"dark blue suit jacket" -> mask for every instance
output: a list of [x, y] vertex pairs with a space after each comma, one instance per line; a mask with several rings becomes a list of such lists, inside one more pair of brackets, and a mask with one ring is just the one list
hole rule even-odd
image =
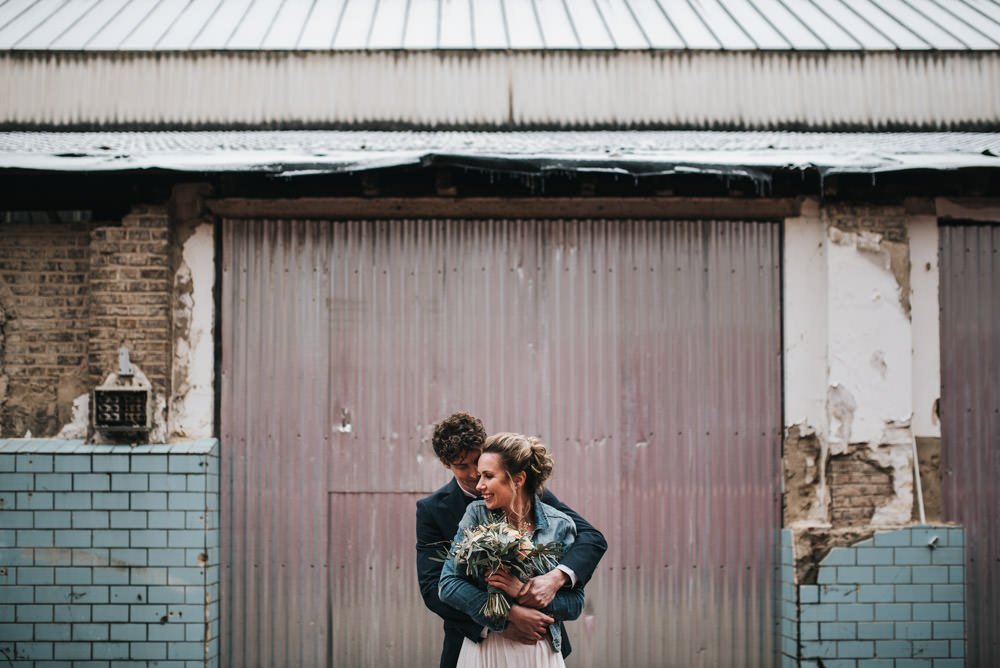
[[[449, 547], [470, 500], [463, 492], [454, 477], [450, 482], [430, 495], [417, 502], [416, 522], [418, 579], [422, 597], [427, 607], [444, 620], [445, 639], [440, 664], [441, 668], [452, 668], [456, 665], [464, 636], [479, 642], [482, 627], [465, 614], [439, 600], [438, 587], [442, 563], [431, 559], [438, 556], [441, 550]], [[577, 586], [583, 586], [588, 582], [607, 548], [606, 540], [600, 532], [546, 490], [542, 497], [543, 501], [569, 515], [577, 525], [577, 540], [560, 562], [573, 570], [577, 577]], [[568, 636], [563, 640], [562, 653], [567, 657], [571, 650]]]

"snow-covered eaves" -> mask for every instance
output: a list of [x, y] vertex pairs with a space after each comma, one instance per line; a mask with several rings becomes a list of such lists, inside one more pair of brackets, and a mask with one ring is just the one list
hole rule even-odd
[[877, 174], [918, 170], [999, 169], [1000, 133], [796, 133], [774, 132], [395, 132], [263, 131], [257, 132], [100, 132], [90, 133], [16, 132], [0, 133], [0, 169], [57, 172], [124, 172], [142, 170], [207, 173], [260, 173], [283, 177], [358, 172], [387, 168], [433, 166], [533, 175], [552, 173], [602, 173], [636, 177], [676, 174], [744, 175], [756, 181], [766, 180], [777, 170], [816, 170], [821, 174]]
[[151, 0], [10, 0], [0, 3], [0, 49], [75, 51], [349, 50], [464, 49], [548, 49], [821, 50], [972, 50], [1000, 48], [1000, 6], [989, 0], [577, 0], [323, 0], [289, 2], [284, 0], [207, 0], [166, 2]]

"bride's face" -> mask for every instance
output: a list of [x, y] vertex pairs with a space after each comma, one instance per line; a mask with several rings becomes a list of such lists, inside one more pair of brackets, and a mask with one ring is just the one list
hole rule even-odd
[[478, 468], [480, 476], [476, 489], [482, 496], [488, 509], [509, 509], [517, 495], [513, 482], [503, 468], [500, 456], [495, 453], [484, 453], [479, 457]]

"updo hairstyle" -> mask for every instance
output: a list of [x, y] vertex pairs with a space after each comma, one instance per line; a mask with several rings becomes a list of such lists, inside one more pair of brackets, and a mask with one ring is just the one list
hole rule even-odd
[[553, 471], [553, 460], [546, 447], [538, 438], [511, 433], [503, 432], [487, 437], [482, 452], [498, 454], [508, 479], [521, 472], [525, 472], [525, 491], [531, 496], [542, 493], [544, 484]]

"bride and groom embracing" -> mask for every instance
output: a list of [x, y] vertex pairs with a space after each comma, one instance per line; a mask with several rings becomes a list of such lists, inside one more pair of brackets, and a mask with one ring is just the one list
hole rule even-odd
[[[440, 668], [558, 667], [572, 650], [562, 621], [576, 619], [583, 609], [583, 590], [608, 546], [602, 534], [543, 487], [554, 466], [546, 447], [536, 438], [505, 432], [488, 437], [480, 420], [466, 413], [456, 413], [435, 425], [432, 441], [435, 454], [454, 476], [445, 486], [417, 502], [416, 524], [418, 580], [425, 605], [444, 620], [445, 637]], [[501, 520], [521, 531], [535, 545], [556, 545], [563, 556], [557, 566], [524, 582], [504, 571], [478, 576], [469, 573], [453, 556], [440, 560], [441, 547], [459, 542], [470, 528]], [[485, 615], [483, 611], [488, 599], [487, 587], [504, 592], [511, 606], [504, 619]]]

